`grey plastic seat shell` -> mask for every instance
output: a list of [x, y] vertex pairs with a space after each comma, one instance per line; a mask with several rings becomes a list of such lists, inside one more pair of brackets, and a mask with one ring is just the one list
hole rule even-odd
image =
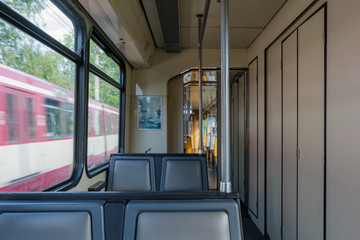
[[14, 201], [0, 201], [0, 231], [2, 240], [17, 240], [21, 239], [32, 240], [64, 240], [105, 240], [103, 209], [104, 201]]
[[160, 187], [160, 191], [195, 191], [208, 190], [208, 187], [206, 171], [206, 163], [203, 158], [189, 157], [164, 157], [162, 161], [162, 167]]
[[155, 172], [154, 161], [153, 157], [131, 157], [127, 156], [125, 157], [112, 157], [110, 161], [109, 176], [107, 191], [156, 191], [155, 180]]
[[241, 234], [239, 210], [237, 203], [233, 200], [173, 200], [151, 201], [139, 201], [135, 200], [129, 202], [126, 207], [125, 214], [125, 219], [123, 239], [132, 240], [148, 240], [161, 240], [170, 239], [175, 240], [179, 239], [200, 240], [216, 240], [220, 239], [227, 240], [241, 240]]

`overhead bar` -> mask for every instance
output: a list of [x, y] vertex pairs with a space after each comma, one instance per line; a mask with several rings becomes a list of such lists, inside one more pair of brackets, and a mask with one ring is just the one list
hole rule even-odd
[[202, 43], [200, 39], [201, 39], [202, 19], [203, 15], [201, 14], [197, 14], [198, 22], [198, 36], [199, 42], [198, 40], [199, 59], [199, 67], [198, 71], [199, 87], [199, 154], [202, 154], [203, 152], [203, 137], [202, 139], [203, 133], [203, 129], [202, 118], [203, 120], [202, 113], [202, 74], [203, 76], [202, 69]]
[[230, 175], [230, 92], [229, 69], [229, 0], [221, 0], [221, 123], [221, 167], [220, 188], [220, 192], [230, 193], [232, 190]]
[[[202, 44], [207, 18], [209, 8], [210, 4], [210, 0], [206, 0], [205, 6], [204, 9], [204, 14], [198, 14], [196, 15], [198, 19], [198, 40], [199, 60], [199, 68], [198, 72], [199, 86], [199, 154], [203, 153], [203, 125], [202, 118], [203, 120], [202, 113], [202, 74], [203, 76], [202, 69]], [[203, 16], [204, 20], [202, 21]]]
[[208, 13], [211, 0], [206, 0], [205, 6], [204, 9], [204, 14], [203, 12], [204, 19], [203, 19], [200, 33], [199, 42], [200, 43], [202, 44], [203, 39], [206, 25]]

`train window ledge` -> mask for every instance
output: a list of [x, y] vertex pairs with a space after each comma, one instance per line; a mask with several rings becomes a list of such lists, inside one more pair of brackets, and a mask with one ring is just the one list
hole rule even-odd
[[86, 168], [86, 175], [90, 178], [91, 178], [105, 171], [109, 168], [109, 163], [108, 161], [104, 163], [95, 167], [90, 169]]

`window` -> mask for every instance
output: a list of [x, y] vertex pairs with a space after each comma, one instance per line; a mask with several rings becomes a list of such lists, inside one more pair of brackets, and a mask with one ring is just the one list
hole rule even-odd
[[20, 0], [0, 0], [3, 2], [25, 18], [48, 34], [55, 39], [70, 49], [74, 51], [74, 28], [72, 23], [70, 19], [58, 8], [49, 0], [26, 0], [28, 1]]
[[87, 166], [89, 171], [90, 171], [108, 162], [111, 154], [119, 151], [119, 134], [120, 100], [120, 96], [123, 90], [120, 81], [120, 66], [102, 46], [97, 40], [91, 39], [90, 42], [90, 63], [89, 86], [89, 103], [88, 110], [92, 113], [91, 124], [88, 125], [93, 127], [93, 135], [90, 135], [91, 129], [88, 129], [89, 133], [88, 140], [88, 157]]
[[[114, 131], [114, 125], [119, 124], [120, 91], [120, 90], [94, 74], [90, 73], [89, 78], [89, 112], [93, 112], [92, 122], [89, 127], [93, 126], [94, 136], [88, 135], [88, 160], [87, 165], [90, 170], [103, 163], [108, 161], [111, 153], [115, 153], [118, 152], [119, 144], [119, 133]], [[111, 118], [113, 114], [115, 117]]]
[[91, 38], [90, 43], [90, 63], [92, 64], [103, 72], [114, 80], [120, 83], [120, 68], [118, 64], [110, 57], [105, 53], [103, 49], [101, 49]]
[[[41, 191], [45, 189], [68, 190], [77, 179], [70, 179], [71, 175], [77, 178], [82, 170], [82, 159], [73, 156], [83, 156], [85, 149], [81, 148], [74, 149], [75, 141], [85, 141], [79, 138], [85, 130], [82, 123], [87, 117], [83, 115], [86, 101], [87, 89], [83, 85], [89, 73], [88, 130], [88, 153], [87, 173], [96, 174], [104, 169], [111, 153], [119, 151], [119, 134], [120, 100], [125, 94], [122, 79], [123, 64], [116, 56], [106, 46], [107, 40], [102, 39], [95, 31], [92, 39], [88, 40], [86, 21], [77, 12], [69, 1], [53, 0], [0, 0], [0, 158], [0, 191]], [[85, 40], [90, 46], [89, 53], [80, 48], [87, 46]], [[89, 68], [83, 60], [89, 59]], [[79, 165], [74, 168], [74, 163]], [[73, 169], [77, 171], [73, 175]]]
[[[76, 57], [81, 58], [72, 51], [59, 51], [60, 48], [74, 50], [75, 37], [72, 22], [49, 0], [1, 0], [0, 5], [3, 9], [0, 13], [0, 95], [4, 96], [3, 100], [6, 123], [6, 141], [2, 141], [0, 145], [0, 191], [40, 191], [53, 186], [69, 179], [73, 171], [74, 141], [73, 137], [74, 123], [74, 114], [73, 107], [75, 96], [74, 90], [76, 71]], [[59, 42], [50, 40], [46, 34], [39, 42], [36, 35], [30, 31], [25, 33], [22, 29], [38, 30], [38, 27]], [[24, 17], [13, 18], [12, 23], [7, 22], [2, 11], [9, 11], [8, 14], [13, 16], [18, 14]], [[10, 7], [15, 13], [4, 7], [4, 4]]]

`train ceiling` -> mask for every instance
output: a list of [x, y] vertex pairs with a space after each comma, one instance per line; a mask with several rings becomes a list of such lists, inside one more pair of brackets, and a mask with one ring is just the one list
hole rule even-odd
[[[183, 48], [197, 48], [198, 32], [198, 21], [196, 15], [204, 12], [205, 0], [142, 0], [142, 1], [151, 30], [158, 48], [164, 48], [169, 52], [178, 52]], [[276, 13], [282, 6], [286, 0], [229, 0], [229, 40], [230, 48], [236, 49], [241, 48], [248, 48]], [[212, 0], [210, 5], [203, 43], [203, 48], [217, 49], [220, 48], [220, 32], [221, 28], [220, 13], [220, 3], [215, 0]]]
[[[179, 52], [185, 48], [197, 48], [198, 36], [198, 30], [196, 14], [204, 12], [205, 0], [68, 0], [66, 1], [79, 2], [101, 29], [119, 49], [123, 55], [132, 66], [137, 69], [150, 67], [156, 48], [162, 48], [169, 52]], [[282, 6], [286, 0], [229, 0], [230, 9], [229, 14], [229, 40], [231, 49], [248, 48], [270, 20]], [[220, 3], [216, 0], [212, 0], [210, 5], [206, 27], [203, 42], [203, 48], [214, 49], [220, 49]]]

